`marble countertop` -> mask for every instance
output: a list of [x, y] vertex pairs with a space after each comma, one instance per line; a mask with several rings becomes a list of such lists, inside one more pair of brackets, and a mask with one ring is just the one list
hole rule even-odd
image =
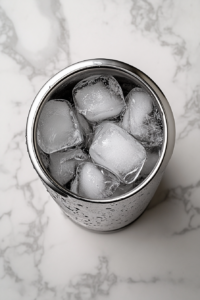
[[[133, 0], [98, 1], [58, 0], [47, 1], [31, 0], [0, 0], [0, 82], [1, 106], [0, 115], [1, 129], [0, 232], [0, 298], [4, 300], [66, 300], [113, 299], [196, 300], [200, 298], [200, 145], [200, 55], [199, 16], [200, 4], [198, 0], [185, 1], [158, 0], [154, 1], [144, 0], [139, 1]], [[172, 108], [176, 123], [176, 143], [173, 155], [157, 192], [145, 213], [135, 222], [121, 231], [107, 234], [91, 232], [75, 224], [62, 214], [60, 209], [47, 193], [32, 166], [28, 157], [25, 142], [25, 129], [27, 115], [32, 101], [43, 84], [52, 76], [63, 68], [78, 61], [98, 57], [110, 58], [123, 61], [140, 69], [153, 79], [165, 94]]]

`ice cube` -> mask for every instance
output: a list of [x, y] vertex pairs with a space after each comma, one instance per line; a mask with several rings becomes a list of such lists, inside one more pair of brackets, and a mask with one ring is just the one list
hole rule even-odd
[[79, 113], [83, 114], [89, 121], [93, 122], [97, 122], [118, 116], [126, 106], [122, 90], [120, 86], [115, 78], [111, 76], [96, 75], [87, 78], [81, 81], [74, 87], [73, 92], [73, 97], [75, 106]]
[[87, 162], [79, 165], [77, 169], [76, 176], [76, 177], [71, 186], [71, 191], [85, 198], [96, 199], [105, 199], [111, 196], [116, 189], [119, 185], [119, 181], [115, 176], [105, 169], [92, 163], [93, 162]]
[[146, 147], [153, 147], [161, 145], [163, 140], [163, 136], [162, 123], [160, 114], [154, 104], [151, 96], [140, 88], [133, 88], [129, 93], [126, 98], [127, 108], [123, 117], [122, 127], [130, 133], [137, 139]]
[[43, 108], [41, 114], [39, 118], [37, 132], [37, 140], [38, 144], [43, 151], [48, 154], [52, 153], [72, 147], [80, 144], [83, 142], [83, 138], [82, 134], [80, 130], [79, 124], [70, 104], [67, 100], [57, 99], [59, 100], [51, 100], [46, 103]]
[[51, 154], [50, 155], [50, 164], [49, 166], [50, 172], [52, 176], [56, 181], [62, 185], [64, 185], [70, 181], [75, 175], [76, 168], [78, 164], [88, 159], [88, 156], [80, 149], [71, 149], [65, 152], [58, 152]]
[[127, 184], [134, 182], [139, 174], [142, 168], [146, 158], [146, 152], [144, 148], [134, 137], [129, 134], [123, 129], [112, 122], [102, 122], [97, 128], [93, 140], [92, 144], [89, 150], [90, 155], [93, 161], [98, 164], [103, 166], [112, 172], [123, 182]]
[[76, 110], [75, 112], [76, 116], [82, 131], [84, 138], [84, 144], [85, 148], [89, 148], [92, 142], [93, 135], [93, 131], [91, 126], [90, 126], [88, 122], [83, 115], [79, 113]]

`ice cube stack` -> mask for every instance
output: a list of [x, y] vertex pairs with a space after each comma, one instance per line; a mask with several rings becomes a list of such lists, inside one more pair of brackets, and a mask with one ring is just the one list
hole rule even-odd
[[106, 199], [119, 196], [131, 190], [149, 175], [158, 160], [163, 138], [162, 122], [160, 114], [151, 96], [145, 91], [138, 87], [132, 89], [124, 99], [123, 92], [118, 82], [113, 76], [101, 75], [96, 75], [87, 78], [77, 83], [72, 91], [73, 103], [71, 103], [66, 99], [57, 99], [49, 100], [44, 106], [39, 118], [37, 132], [37, 140], [39, 148], [40, 157], [44, 166], [49, 172], [52, 177], [61, 185], [82, 197], [92, 199]]

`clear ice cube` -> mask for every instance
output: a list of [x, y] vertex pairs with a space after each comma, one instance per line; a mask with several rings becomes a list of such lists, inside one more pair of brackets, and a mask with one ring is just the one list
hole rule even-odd
[[124, 114], [122, 122], [122, 127], [126, 130], [142, 143], [146, 147], [153, 147], [162, 145], [163, 137], [162, 122], [160, 114], [154, 104], [151, 96], [140, 88], [133, 88], [129, 93], [126, 98], [127, 108]]
[[83, 134], [84, 140], [84, 146], [85, 148], [89, 148], [92, 142], [93, 135], [93, 131], [92, 128], [84, 116], [76, 111], [75, 112], [76, 116], [78, 121]]
[[88, 156], [80, 149], [71, 149], [65, 152], [58, 152], [51, 154], [50, 155], [50, 162], [49, 166], [50, 172], [52, 176], [56, 181], [62, 185], [64, 185], [68, 183], [75, 175], [76, 169], [79, 163], [83, 162], [83, 161], [88, 159]]
[[115, 78], [111, 76], [96, 75], [87, 78], [81, 81], [74, 87], [73, 92], [73, 97], [75, 105], [77, 111], [85, 116], [89, 121], [94, 122], [99, 122], [103, 120], [112, 118], [117, 116], [124, 110], [126, 106], [122, 90], [120, 86]]
[[38, 121], [37, 136], [37, 141], [39, 146], [44, 152], [49, 154], [58, 151], [73, 147], [82, 143], [83, 142], [83, 138], [82, 134], [80, 130], [79, 124], [69, 102], [66, 100], [57, 99], [59, 100], [51, 100], [47, 102], [44, 106]]
[[79, 165], [76, 172], [76, 177], [71, 186], [71, 191], [85, 198], [94, 199], [105, 199], [111, 196], [116, 189], [119, 185], [119, 181], [115, 176], [105, 169], [91, 162], [86, 162]]
[[133, 136], [128, 133], [123, 129], [112, 122], [102, 122], [97, 128], [93, 140], [92, 144], [89, 150], [90, 155], [93, 161], [109, 170], [113, 173], [123, 182], [127, 184], [134, 182], [138, 176], [141, 170], [146, 159], [146, 153], [145, 149]]

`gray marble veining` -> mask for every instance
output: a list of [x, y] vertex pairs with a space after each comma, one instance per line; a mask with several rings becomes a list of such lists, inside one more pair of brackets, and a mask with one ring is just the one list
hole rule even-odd
[[[1, 124], [2, 132], [0, 172], [0, 295], [2, 299], [9, 300], [106, 299], [199, 299], [200, 287], [200, 267], [199, 263], [200, 243], [200, 181], [199, 164], [200, 142], [199, 136], [200, 122], [199, 74], [200, 70], [199, 47], [200, 43], [199, 32], [200, 22], [199, 15], [200, 5], [198, 0], [190, 1], [133, 1], [129, 0], [103, 1], [68, 1], [0, 0], [0, 64]], [[97, 234], [84, 230], [66, 218], [48, 195], [33, 170], [26, 151], [25, 138], [25, 130], [26, 118], [33, 99], [40, 88], [55, 73], [72, 63], [95, 57], [104, 57], [116, 59], [130, 63], [146, 73], [160, 86], [168, 99], [175, 115], [177, 131], [177, 139], [175, 151], [152, 206], [132, 225], [121, 231], [110, 234]]]

